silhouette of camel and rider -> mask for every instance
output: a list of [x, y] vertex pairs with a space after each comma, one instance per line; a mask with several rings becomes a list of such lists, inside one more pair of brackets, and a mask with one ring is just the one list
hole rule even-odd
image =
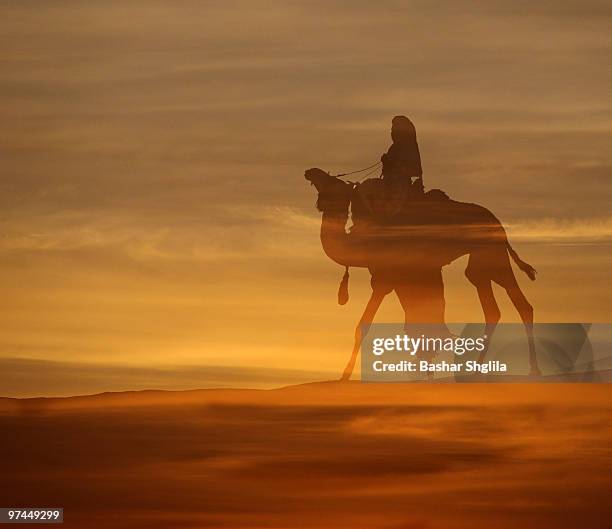
[[[476, 289], [484, 315], [485, 333], [490, 339], [501, 316], [492, 288], [493, 281], [505, 290], [524, 323], [528, 343], [531, 374], [539, 375], [533, 333], [533, 309], [520, 288], [511, 266], [510, 258], [531, 280], [535, 280], [536, 270], [521, 259], [511, 246], [501, 223], [489, 210], [479, 205], [452, 200], [440, 189], [425, 190], [416, 130], [412, 122], [405, 116], [396, 116], [392, 122], [391, 136], [394, 143], [382, 157], [382, 174], [380, 178], [369, 178], [359, 183], [345, 181], [318, 168], [305, 170], [305, 177], [318, 191], [317, 209], [322, 212], [321, 239], [324, 252], [334, 261], [347, 268], [337, 297], [342, 305], [348, 300], [348, 267], [362, 267], [370, 270], [372, 293], [356, 329], [354, 347], [341, 379], [350, 379], [363, 337], [385, 297], [392, 292], [396, 293], [404, 311], [406, 324], [438, 324], [446, 333], [444, 285], [441, 268], [464, 255], [469, 255], [465, 276]], [[349, 214], [353, 225], [346, 230]]]

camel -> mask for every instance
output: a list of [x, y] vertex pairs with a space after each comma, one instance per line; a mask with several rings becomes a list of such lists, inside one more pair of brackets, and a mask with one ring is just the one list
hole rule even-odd
[[[533, 308], [522, 291], [513, 272], [510, 259], [533, 281], [537, 275], [535, 269], [521, 259], [511, 246], [501, 223], [489, 210], [479, 205], [451, 200], [441, 190], [433, 190], [412, 201], [391, 219], [382, 220], [388, 195], [387, 187], [381, 179], [373, 178], [358, 184], [344, 181], [318, 168], [305, 170], [305, 177], [318, 191], [317, 208], [323, 213], [320, 236], [324, 253], [335, 262], [346, 267], [368, 268], [372, 275], [372, 294], [356, 327], [354, 347], [340, 380], [347, 380], [351, 377], [362, 341], [382, 302], [389, 293], [395, 291], [406, 314], [406, 321], [444, 324], [444, 300], [441, 268], [464, 255], [469, 255], [465, 276], [476, 289], [485, 319], [485, 333], [490, 339], [501, 316], [492, 288], [493, 281], [504, 288], [525, 326], [529, 351], [530, 375], [539, 376], [533, 333]], [[347, 231], [349, 212], [354, 225]], [[480, 361], [484, 359], [486, 350], [481, 354]], [[412, 308], [416, 315], [408, 316]]]

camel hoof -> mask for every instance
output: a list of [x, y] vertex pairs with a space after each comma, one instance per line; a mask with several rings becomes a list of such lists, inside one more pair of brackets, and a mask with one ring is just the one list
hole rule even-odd
[[534, 367], [536, 368], [531, 368], [529, 375], [531, 377], [540, 377], [543, 375], [538, 367]]
[[342, 381], [349, 381], [351, 376], [351, 373], [344, 372], [339, 380]]

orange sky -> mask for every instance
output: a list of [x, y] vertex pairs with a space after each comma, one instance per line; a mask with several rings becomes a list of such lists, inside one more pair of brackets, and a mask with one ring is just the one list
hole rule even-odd
[[[323, 255], [318, 238], [319, 215], [314, 208], [315, 194], [303, 179], [304, 168], [315, 166], [339, 172], [371, 165], [389, 145], [389, 119], [400, 112], [411, 116], [417, 127], [427, 186], [444, 188], [454, 199], [478, 202], [490, 208], [507, 226], [515, 249], [540, 272], [536, 284], [519, 279], [535, 308], [537, 321], [610, 321], [612, 217], [610, 213], [612, 9], [608, 2], [568, 1], [534, 6], [532, 2], [350, 2], [226, 2], [213, 4], [93, 0], [89, 2], [15, 2], [3, 7], [0, 67], [1, 236], [0, 241], [0, 368], [0, 395], [65, 394], [146, 387], [269, 386], [336, 375], [351, 347], [352, 330], [369, 293], [367, 272], [352, 272], [350, 305], [338, 308], [334, 300], [342, 270]], [[449, 321], [479, 320], [480, 311], [476, 295], [463, 276], [464, 259], [445, 270]], [[386, 302], [378, 321], [402, 320], [398, 302]], [[504, 321], [516, 321], [512, 307], [499, 295]]]

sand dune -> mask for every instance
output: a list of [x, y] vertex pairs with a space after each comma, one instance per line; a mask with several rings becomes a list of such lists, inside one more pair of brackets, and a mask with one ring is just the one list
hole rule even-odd
[[612, 517], [608, 496], [612, 482], [611, 390], [608, 385], [487, 385], [371, 384], [326, 382], [268, 390], [202, 390], [181, 392], [141, 391], [66, 398], [28, 399], [0, 399], [2, 474], [0, 478], [3, 505], [64, 506], [66, 527], [154, 528], [159, 527], [281, 528], [549, 528], [604, 528]]

